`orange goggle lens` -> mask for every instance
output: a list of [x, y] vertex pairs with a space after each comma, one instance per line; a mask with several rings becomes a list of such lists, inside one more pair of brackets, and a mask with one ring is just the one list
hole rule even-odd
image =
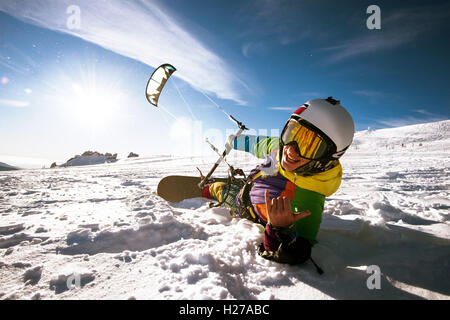
[[295, 120], [290, 120], [286, 126], [283, 132], [281, 137], [282, 141], [285, 145], [290, 144], [295, 142], [300, 156], [304, 158], [313, 160], [318, 159], [326, 155], [328, 148], [328, 143], [316, 132], [308, 128]]

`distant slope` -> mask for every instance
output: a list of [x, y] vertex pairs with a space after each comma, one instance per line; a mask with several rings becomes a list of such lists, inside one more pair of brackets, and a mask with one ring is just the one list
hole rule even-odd
[[431, 151], [444, 152], [449, 152], [448, 147], [450, 140], [450, 120], [428, 123], [400, 127], [375, 130], [356, 131], [353, 143], [350, 149], [356, 150], [372, 151], [389, 149], [394, 150], [398, 150], [398, 148], [410, 148], [417, 152], [427, 152]]
[[0, 162], [0, 171], [7, 171], [18, 170], [18, 168], [14, 167], [2, 162]]

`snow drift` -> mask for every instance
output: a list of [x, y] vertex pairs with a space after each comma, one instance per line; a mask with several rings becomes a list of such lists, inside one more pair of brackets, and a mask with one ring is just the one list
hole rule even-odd
[[[127, 159], [113, 163], [93, 166], [0, 172], [0, 278], [0, 297], [4, 299], [320, 299], [450, 299], [450, 280], [448, 273], [450, 262], [449, 194], [450, 160], [450, 120], [407, 127], [358, 132], [354, 144], [342, 160], [344, 174], [341, 189], [326, 200], [322, 224], [312, 256], [326, 273], [319, 276], [311, 263], [295, 266], [282, 265], [262, 259], [255, 248], [263, 238], [261, 227], [248, 221], [231, 217], [225, 208], [208, 208], [208, 200], [197, 198], [171, 204], [155, 195], [157, 182], [167, 174], [197, 175], [196, 166], [206, 173], [215, 161], [215, 157], [180, 157], [160, 156]], [[232, 152], [227, 160], [248, 172], [261, 161], [245, 153]], [[371, 282], [376, 270], [380, 271], [379, 284]], [[225, 176], [227, 168], [221, 165], [216, 174]]]

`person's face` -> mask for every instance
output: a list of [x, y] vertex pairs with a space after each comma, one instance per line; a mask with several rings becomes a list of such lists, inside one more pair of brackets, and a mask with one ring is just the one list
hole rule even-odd
[[284, 169], [288, 171], [292, 171], [310, 162], [310, 160], [300, 157], [297, 152], [295, 147], [291, 145], [285, 145], [282, 152], [282, 157], [281, 164]]

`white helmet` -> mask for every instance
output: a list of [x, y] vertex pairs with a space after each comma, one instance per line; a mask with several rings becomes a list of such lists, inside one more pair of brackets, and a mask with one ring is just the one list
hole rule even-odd
[[283, 146], [291, 142], [290, 139], [292, 138], [290, 133], [285, 134], [288, 125], [294, 120], [320, 136], [326, 143], [326, 149], [322, 148], [319, 152], [315, 151], [313, 156], [310, 152], [304, 152], [309, 156], [301, 155], [311, 160], [309, 163], [295, 170], [295, 174], [308, 175], [328, 170], [337, 164], [337, 160], [341, 157], [351, 144], [353, 139], [355, 129], [353, 120], [351, 116], [338, 100], [329, 97], [326, 99], [311, 99], [295, 111], [287, 122], [283, 130], [281, 137], [281, 145]]

